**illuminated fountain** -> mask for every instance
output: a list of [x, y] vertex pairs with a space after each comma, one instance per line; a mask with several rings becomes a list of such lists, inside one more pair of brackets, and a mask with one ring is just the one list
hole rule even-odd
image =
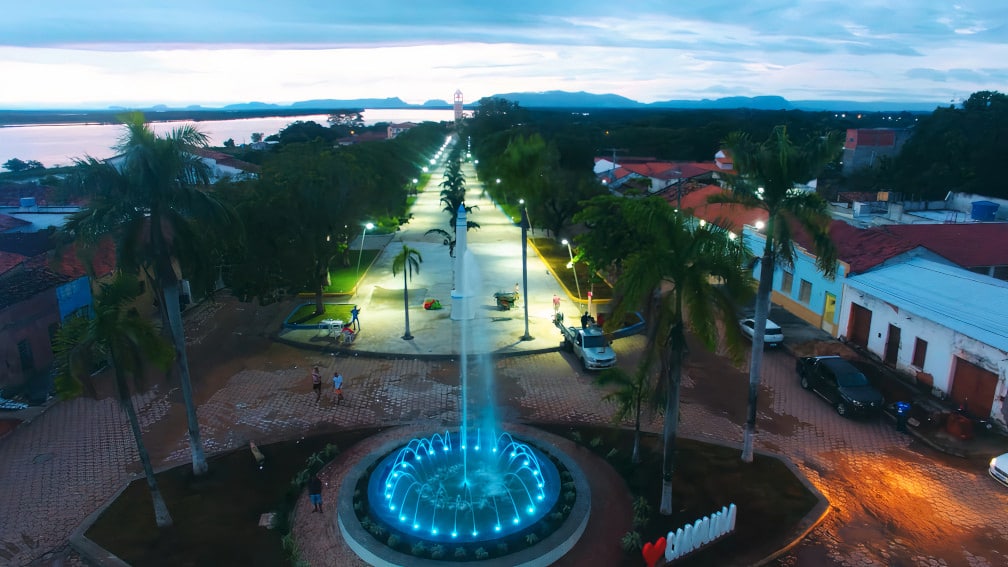
[[[475, 293], [483, 287], [473, 252], [467, 249], [464, 232], [466, 224], [465, 210], [460, 208], [456, 234], [456, 270], [452, 300], [452, 321], [460, 327], [460, 418], [458, 428], [409, 439], [391, 440], [375, 450], [372, 460], [359, 463], [349, 475], [351, 490], [341, 490], [339, 525], [346, 541], [357, 554], [372, 564], [394, 565], [413, 564], [416, 560], [483, 559], [502, 565], [549, 565], [572, 548], [583, 531], [589, 515], [589, 488], [572, 460], [554, 447], [550, 435], [514, 425], [507, 432], [497, 420], [491, 352], [485, 339], [491, 331], [485, 317], [476, 316]], [[343, 494], [353, 492], [352, 507]]]

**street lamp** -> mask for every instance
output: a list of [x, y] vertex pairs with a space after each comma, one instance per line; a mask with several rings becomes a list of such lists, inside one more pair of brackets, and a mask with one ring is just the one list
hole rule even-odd
[[575, 266], [574, 261], [573, 255], [570, 243], [567, 239], [563, 239], [562, 244], [566, 246], [569, 253], [570, 261], [567, 266], [573, 270], [574, 270], [574, 276], [578, 297], [578, 301], [580, 304], [580, 289]]
[[359, 274], [364, 244], [364, 239], [366, 235], [367, 230], [374, 229], [374, 224], [369, 222], [364, 226], [364, 230], [361, 237], [361, 242], [358, 261], [357, 267], [356, 274], [357, 279], [359, 280]]
[[527, 236], [530, 223], [526, 208], [523, 206], [521, 210], [521, 221], [522, 253], [522, 274], [524, 302], [523, 300], [524, 312], [525, 331], [520, 340], [526, 341], [534, 339], [529, 332], [529, 314], [528, 312], [529, 306], [527, 267]]

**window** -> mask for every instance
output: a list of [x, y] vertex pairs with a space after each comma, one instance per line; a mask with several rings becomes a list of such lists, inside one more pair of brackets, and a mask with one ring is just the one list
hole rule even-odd
[[923, 369], [925, 363], [927, 347], [927, 342], [919, 338], [916, 338], [912, 362], [913, 366], [920, 369]]
[[812, 288], [812, 284], [806, 280], [802, 279], [800, 282], [799, 301], [806, 303], [810, 303]]
[[791, 295], [793, 284], [793, 274], [787, 271], [783, 271], [782, 276], [780, 290], [783, 294]]

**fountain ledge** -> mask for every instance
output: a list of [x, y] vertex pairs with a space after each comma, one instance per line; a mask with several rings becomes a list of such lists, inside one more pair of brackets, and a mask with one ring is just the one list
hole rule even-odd
[[[576, 462], [557, 447], [568, 443], [565, 439], [532, 427], [511, 423], [502, 425], [501, 430], [533, 443], [541, 451], [560, 461], [573, 477], [577, 495], [573, 508], [564, 523], [549, 536], [531, 547], [514, 552], [502, 557], [463, 563], [480, 567], [545, 567], [553, 564], [569, 552], [578, 543], [589, 521], [591, 509], [591, 495], [588, 481]], [[351, 550], [370, 565], [382, 566], [440, 567], [463, 564], [455, 561], [444, 561], [422, 558], [393, 550], [378, 541], [360, 525], [353, 508], [353, 495], [357, 481], [374, 461], [404, 444], [403, 439], [414, 436], [417, 432], [412, 428], [402, 428], [383, 433], [383, 437], [391, 433], [393, 437], [359, 458], [345, 475], [338, 498], [336, 521], [344, 541]]]

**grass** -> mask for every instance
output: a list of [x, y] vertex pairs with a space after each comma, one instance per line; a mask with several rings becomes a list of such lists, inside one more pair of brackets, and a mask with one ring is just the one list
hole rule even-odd
[[292, 324], [306, 324], [308, 325], [317, 324], [326, 319], [334, 319], [348, 322], [352, 319], [350, 312], [354, 304], [345, 303], [341, 304], [323, 303], [324, 312], [316, 316], [314, 303], [310, 303], [301, 306], [292, 313], [288, 320]]
[[532, 244], [566, 290], [570, 296], [577, 297], [579, 288], [582, 300], [586, 302], [588, 290], [592, 291], [593, 301], [607, 301], [612, 299], [613, 295], [611, 286], [596, 274], [590, 273], [586, 262], [575, 262], [573, 271], [566, 266], [570, 261], [570, 253], [565, 245], [558, 241], [551, 238], [529, 238]]
[[[176, 525], [160, 531], [154, 524], [150, 498], [144, 479], [134, 481], [87, 532], [87, 536], [128, 563], [155, 567], [220, 565], [283, 566], [290, 564], [282, 549], [280, 532], [258, 527], [259, 515], [279, 509], [294, 476], [304, 467], [307, 458], [330, 442], [343, 451], [378, 430], [343, 430], [261, 447], [267, 458], [265, 469], [259, 470], [247, 448], [211, 458], [209, 476], [194, 478], [188, 464], [159, 473], [158, 480]], [[677, 447], [673, 502], [677, 511], [671, 517], [660, 516], [657, 511], [661, 489], [661, 441], [658, 435], [645, 434], [642, 439], [643, 462], [636, 466], [629, 462], [633, 431], [597, 426], [564, 425], [540, 426], [547, 431], [581, 441], [586, 448], [605, 458], [626, 481], [631, 496], [644, 498], [653, 510], [638, 529], [643, 542], [648, 542], [735, 502], [739, 510], [735, 533], [681, 561], [676, 565], [719, 565], [749, 563], [782, 545], [798, 521], [814, 507], [817, 501], [780, 461], [758, 456], [752, 464], [741, 463], [737, 450], [680, 438]], [[639, 550], [626, 553], [623, 565], [638, 567], [643, 564]], [[326, 495], [332, 504], [334, 495]]]

